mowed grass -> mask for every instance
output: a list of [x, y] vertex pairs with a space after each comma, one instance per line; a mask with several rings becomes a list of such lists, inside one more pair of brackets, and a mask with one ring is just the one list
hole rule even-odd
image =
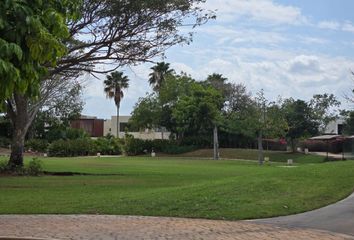
[[301, 212], [321, 207], [339, 200], [347, 196], [353, 191], [354, 181], [354, 161], [344, 161], [315, 164], [300, 164], [296, 167], [288, 168], [280, 164], [273, 164], [269, 166], [258, 166], [256, 162], [246, 161], [224, 160], [218, 161], [208, 160], [161, 158], [135, 157], [105, 158], [89, 157], [85, 158], [43, 158], [45, 170], [53, 172], [77, 172], [97, 175], [52, 176], [30, 177], [12, 177], [4, 176], [0, 177], [0, 214], [36, 214], [40, 213], [63, 214], [111, 214], [184, 217], [236, 220], [269, 217]]
[[[295, 153], [280, 151], [268, 151], [264, 150], [264, 156], [270, 158], [270, 161], [277, 162], [285, 162], [289, 159], [293, 159], [294, 163], [320, 163], [325, 161], [326, 157], [315, 155], [307, 155], [300, 153]], [[248, 149], [226, 148], [220, 148], [220, 157], [224, 159], [235, 159], [254, 160], [258, 160], [258, 150], [254, 149]], [[213, 154], [213, 149], [201, 149], [194, 151], [176, 155], [175, 156], [191, 158], [212, 158]], [[171, 155], [161, 154], [164, 156], [173, 156]]]

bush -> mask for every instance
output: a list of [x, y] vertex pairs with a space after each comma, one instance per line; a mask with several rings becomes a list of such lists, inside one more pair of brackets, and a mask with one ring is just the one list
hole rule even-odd
[[49, 156], [57, 156], [61, 157], [76, 156], [86, 156], [90, 154], [94, 153], [94, 145], [92, 140], [88, 138], [82, 138], [84, 139], [63, 140], [59, 140], [52, 142], [49, 146], [48, 150]]
[[93, 141], [94, 149], [95, 152], [99, 152], [104, 155], [117, 155], [122, 153], [122, 146], [123, 144], [121, 140], [116, 138], [108, 137], [110, 138], [102, 137]]
[[189, 137], [185, 137], [181, 140], [180, 145], [185, 146], [197, 146], [203, 148], [208, 148], [212, 146], [213, 146], [213, 141], [212, 137], [208, 136], [187, 136]]
[[48, 148], [48, 142], [46, 140], [40, 139], [31, 139], [25, 142], [25, 148], [27, 151], [30, 150], [37, 152], [46, 152]]
[[154, 140], [146, 140], [145, 147], [148, 149], [146, 150], [152, 151], [152, 149], [156, 152], [162, 152], [168, 147], [173, 144], [177, 144], [177, 143], [171, 140], [161, 139], [156, 139]]
[[27, 167], [25, 167], [25, 173], [26, 171], [27, 175], [36, 176], [41, 175], [39, 174], [43, 173], [43, 165], [42, 161], [37, 158], [33, 158], [29, 163]]
[[341, 153], [343, 148], [344, 140], [340, 139], [335, 139], [337, 140], [330, 140], [329, 142], [316, 140], [307, 140], [300, 143], [300, 147], [304, 149], [304, 148], [308, 148], [310, 152], [328, 152], [326, 151], [333, 153]]
[[73, 140], [74, 139], [88, 138], [89, 137], [87, 132], [86, 131], [82, 129], [66, 128], [50, 128], [46, 134], [45, 133], [46, 137], [45, 138], [50, 142], [52, 142], [58, 140], [65, 139], [63, 140], [69, 139]]
[[1, 160], [0, 163], [0, 173], [3, 173], [7, 171], [7, 167], [8, 161], [6, 160]]
[[179, 154], [188, 152], [193, 151], [199, 148], [196, 146], [190, 145], [192, 146], [182, 146], [174, 145], [170, 145], [163, 149], [162, 152], [170, 154]]
[[133, 137], [129, 137], [131, 136], [125, 138], [124, 151], [126, 155], [131, 156], [137, 155], [139, 154], [143, 154], [145, 149], [146, 150], [151, 151], [151, 149], [146, 148], [149, 147], [147, 143], [148, 143], [147, 141], [140, 139], [136, 139]]
[[170, 140], [164, 140], [160, 139], [150, 140], [135, 139], [135, 138], [131, 136], [127, 136], [125, 140], [124, 149], [125, 154], [131, 156], [142, 154], [146, 153], [146, 150], [149, 154], [153, 149], [156, 152], [161, 152], [171, 154], [178, 154], [187, 152], [192, 151], [198, 148], [197, 146], [193, 145], [179, 145], [176, 141]]
[[11, 143], [11, 139], [4, 137], [0, 137], [0, 147], [4, 148], [8, 148]]
[[263, 139], [262, 144], [263, 142], [263, 147], [265, 150], [278, 151], [286, 151], [287, 144], [285, 143], [287, 142], [282, 142], [281, 140], [273, 139]]
[[63, 133], [65, 139], [72, 139], [70, 140], [79, 139], [87, 138], [89, 137], [88, 133], [84, 130], [83, 129], [67, 128]]

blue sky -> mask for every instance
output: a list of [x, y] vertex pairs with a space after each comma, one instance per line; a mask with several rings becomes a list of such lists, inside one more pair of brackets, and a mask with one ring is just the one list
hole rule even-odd
[[[298, 98], [306, 100], [310, 99], [313, 94], [324, 93], [334, 93], [343, 103], [343, 107], [350, 108], [343, 98], [354, 86], [350, 71], [354, 69], [354, 19], [353, 15], [354, 1], [349, 0], [223, 0], [207, 0], [203, 8], [217, 11], [217, 19], [206, 24], [194, 30], [195, 34], [192, 44], [185, 46], [175, 46], [168, 50], [164, 61], [169, 62], [177, 72], [185, 71], [197, 80], [204, 80], [208, 74], [215, 72], [223, 74], [230, 82], [244, 83], [253, 94], [263, 88], [267, 97], [271, 100], [275, 100], [278, 96]], [[106, 99], [103, 90], [103, 80], [106, 76], [100, 76], [101, 80], [94, 79], [86, 75], [86, 86], [83, 98], [86, 102], [83, 114], [92, 115], [104, 118], [108, 118], [115, 113], [114, 101]], [[126, 92], [121, 104], [121, 115], [129, 115], [138, 99], [151, 91], [147, 80], [151, 65], [145, 64], [121, 70], [131, 78], [130, 88]], [[160, 57], [155, 61], [162, 61]], [[191, 29], [182, 29], [183, 32]]]

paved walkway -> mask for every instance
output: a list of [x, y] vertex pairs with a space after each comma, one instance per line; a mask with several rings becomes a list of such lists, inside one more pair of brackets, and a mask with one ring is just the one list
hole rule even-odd
[[269, 240], [293, 240], [313, 240], [317, 239], [326, 240], [353, 239], [351, 236], [317, 230], [281, 227], [244, 221], [224, 221], [195, 219], [152, 217], [124, 216], [94, 215], [0, 215], [0, 236], [44, 238], [51, 239], [83, 239], [126, 240], [131, 239], [136, 240], [140, 239], [153, 240], [171, 239], [178, 240], [229, 240], [233, 239], [252, 240], [256, 239]]
[[354, 193], [347, 198], [334, 204], [315, 210], [309, 212], [293, 215], [281, 217], [265, 219], [256, 220], [252, 220], [252, 222], [273, 224], [274, 225], [286, 227], [292, 227], [321, 229], [329, 231], [347, 234], [354, 236]]

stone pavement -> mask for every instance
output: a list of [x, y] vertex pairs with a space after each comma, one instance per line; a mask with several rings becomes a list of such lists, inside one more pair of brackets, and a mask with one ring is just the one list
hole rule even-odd
[[306, 240], [316, 239], [327, 240], [354, 239], [352, 236], [318, 230], [282, 227], [245, 221], [224, 221], [195, 219], [156, 217], [124, 216], [102, 215], [0, 215], [0, 236], [17, 237], [25, 237], [55, 239], [87, 239], [104, 240], [108, 239], [117, 240], [137, 239], [156, 240], [168, 239], [181, 240], [198, 240], [202, 239], [209, 240], [224, 240], [239, 239], [246, 240], [251, 239], [274, 240]]
[[299, 214], [287, 216], [266, 219], [252, 220], [252, 222], [262, 223], [260, 224], [266, 223], [279, 226], [288, 227], [297, 227], [301, 228], [305, 227], [310, 228], [319, 229], [351, 235], [354, 236], [354, 193], [349, 196], [349, 197], [331, 205], [315, 210]]

